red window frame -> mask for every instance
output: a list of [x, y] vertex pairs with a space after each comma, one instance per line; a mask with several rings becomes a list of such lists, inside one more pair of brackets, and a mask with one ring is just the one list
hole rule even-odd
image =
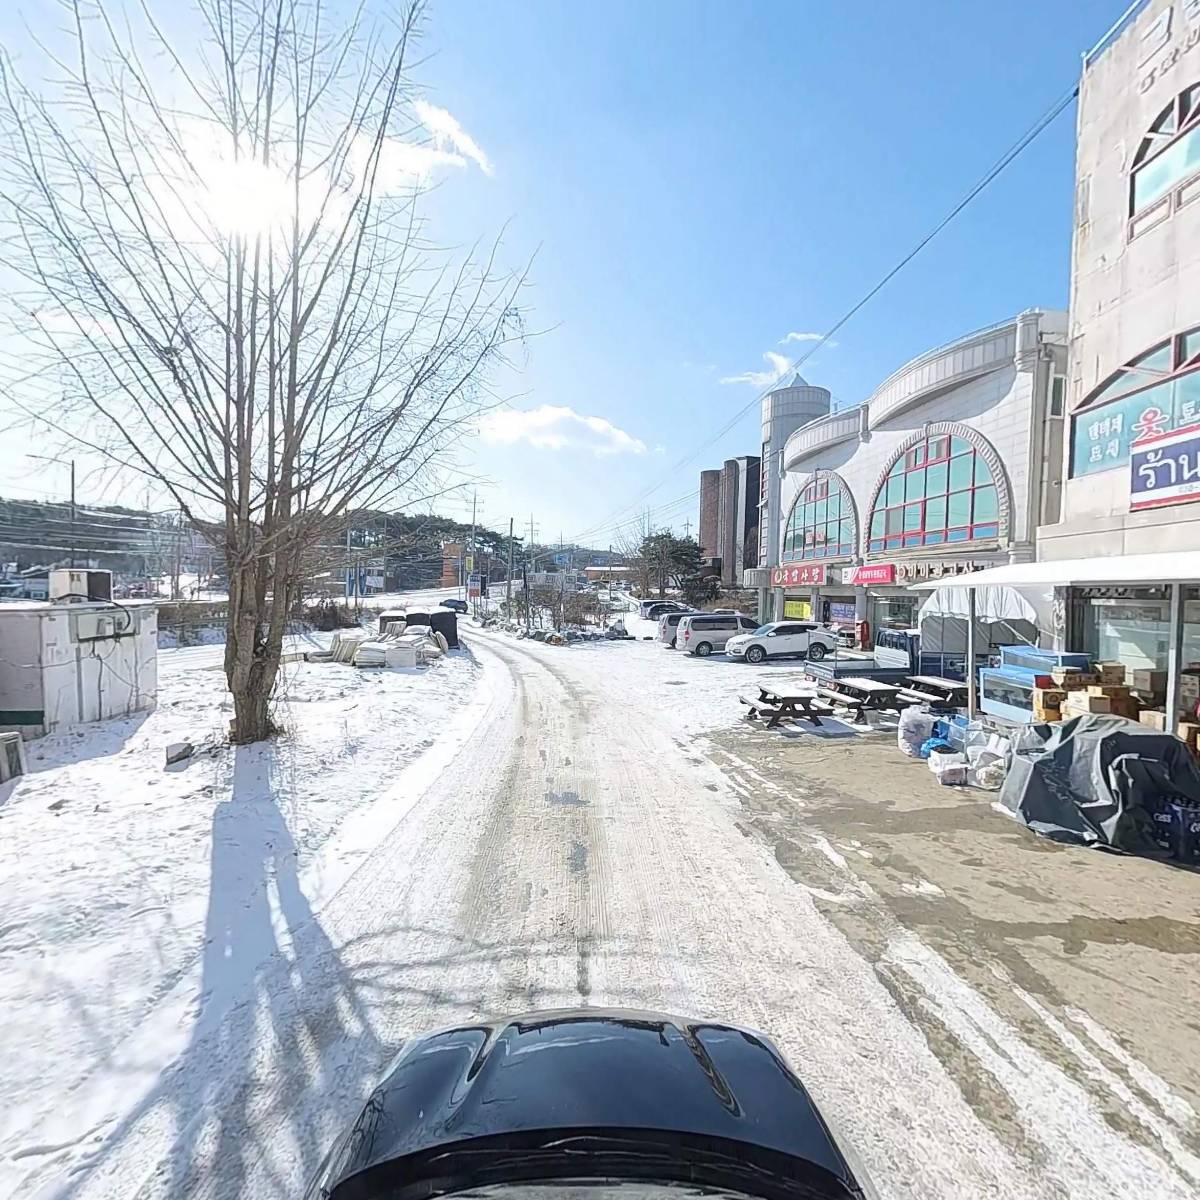
[[[868, 525], [867, 548], [869, 553], [885, 553], [931, 546], [943, 546], [999, 537], [999, 487], [990, 467], [976, 446], [965, 438], [956, 438], [962, 444], [955, 452], [954, 439], [950, 435], [940, 434], [927, 437], [893, 461], [878, 494]], [[929, 495], [926, 471], [946, 463], [945, 489]], [[967, 499], [967, 520], [950, 525], [950, 497], [965, 495]], [[951, 486], [951, 462], [961, 458], [969, 460], [968, 482], [956, 487]], [[992, 516], [981, 516], [977, 512], [978, 493], [985, 488], [993, 491]], [[888, 483], [897, 476], [897, 463], [903, 464], [898, 477], [904, 480], [898, 501], [887, 504]], [[931, 528], [927, 525], [930, 501], [942, 501], [943, 522]], [[921, 472], [921, 496], [908, 500], [908, 476]], [[916, 526], [910, 528], [910, 510], [916, 508]], [[881, 529], [876, 533], [876, 517], [882, 513]], [[979, 463], [984, 467], [986, 479], [980, 479]]]

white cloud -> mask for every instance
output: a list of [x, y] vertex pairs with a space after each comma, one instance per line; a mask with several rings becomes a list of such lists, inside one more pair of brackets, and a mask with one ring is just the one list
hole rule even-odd
[[[381, 144], [377, 174], [377, 185], [381, 193], [388, 194], [407, 190], [415, 184], [424, 185], [439, 168], [464, 169], [475, 163], [488, 177], [493, 174], [493, 166], [485, 152], [448, 111], [423, 100], [415, 100], [412, 107], [420, 123], [430, 136], [427, 143], [388, 139]], [[371, 150], [369, 139], [360, 138], [353, 161], [356, 176], [365, 170]]]
[[648, 451], [645, 443], [601, 417], [581, 414], [567, 406], [542, 405], [532, 410], [497, 409], [484, 415], [479, 424], [480, 433], [484, 440], [493, 444], [515, 444], [523, 441], [536, 448], [555, 450], [574, 448], [590, 449], [597, 457], [625, 453], [640, 455]]
[[763, 359], [768, 365], [768, 369], [761, 371], [750, 371], [738, 375], [722, 377], [719, 382], [723, 384], [750, 384], [759, 388], [769, 386], [782, 378], [789, 368], [790, 360], [784, 355], [771, 351], [763, 353]]
[[[784, 345], [796, 342], [820, 342], [825, 335], [817, 332], [789, 332], [784, 338], [780, 340], [780, 344]], [[836, 347], [837, 341], [829, 341], [825, 343], [826, 347]]]
[[[390, 139], [381, 146], [377, 177], [377, 187], [385, 194], [408, 188], [415, 182], [422, 183], [427, 181], [436, 168], [445, 166], [459, 168], [467, 167], [467, 160], [460, 155], [432, 147]], [[360, 170], [365, 169], [368, 148], [364, 144], [360, 158]]]
[[445, 151], [450, 146], [461, 164], [465, 159], [474, 162], [486, 176], [491, 176], [494, 170], [489, 158], [480, 146], [463, 128], [457, 119], [446, 110], [419, 98], [413, 105], [418, 118], [432, 136], [437, 151]]

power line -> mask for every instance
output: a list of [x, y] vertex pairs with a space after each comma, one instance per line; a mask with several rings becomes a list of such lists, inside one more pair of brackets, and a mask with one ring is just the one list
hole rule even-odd
[[761, 391], [741, 408], [715, 434], [678, 462], [656, 483], [643, 491], [631, 502], [613, 512], [598, 525], [578, 535], [575, 540], [580, 541], [611, 520], [636, 508], [678, 471], [692, 462], [705, 450], [731, 430], [752, 407], [759, 404], [775, 387], [779, 380], [796, 371], [810, 358], [827, 344], [829, 340], [867, 304], [983, 191], [1013, 161], [1053, 122], [1078, 94], [1078, 84], [1074, 82], [1004, 153], [950, 210], [873, 286], [830, 328], [782, 371], [777, 379]]

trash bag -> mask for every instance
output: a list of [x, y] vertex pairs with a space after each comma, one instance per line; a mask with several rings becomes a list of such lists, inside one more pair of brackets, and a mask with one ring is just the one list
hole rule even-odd
[[968, 782], [968, 761], [965, 755], [946, 748], [931, 753], [928, 760], [930, 769], [940, 784], [951, 786], [962, 786]]
[[921, 758], [928, 759], [933, 755], [945, 752], [953, 752], [953, 747], [944, 739], [931, 736], [922, 743], [919, 752]]
[[897, 736], [898, 749], [907, 756], [914, 758], [922, 757], [922, 745], [931, 737], [935, 719], [926, 708], [919, 706], [910, 706], [902, 710], [899, 717]]

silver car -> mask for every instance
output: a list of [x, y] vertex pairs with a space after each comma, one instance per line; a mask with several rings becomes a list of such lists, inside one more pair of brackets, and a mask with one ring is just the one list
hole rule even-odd
[[677, 647], [701, 657], [723, 651], [728, 640], [738, 634], [753, 632], [758, 626], [758, 622], [741, 614], [727, 613], [695, 613], [683, 615], [676, 629]]
[[677, 627], [683, 616], [692, 615], [690, 611], [665, 613], [658, 618], [658, 630], [657, 639], [672, 649], [676, 649], [677, 641]]

